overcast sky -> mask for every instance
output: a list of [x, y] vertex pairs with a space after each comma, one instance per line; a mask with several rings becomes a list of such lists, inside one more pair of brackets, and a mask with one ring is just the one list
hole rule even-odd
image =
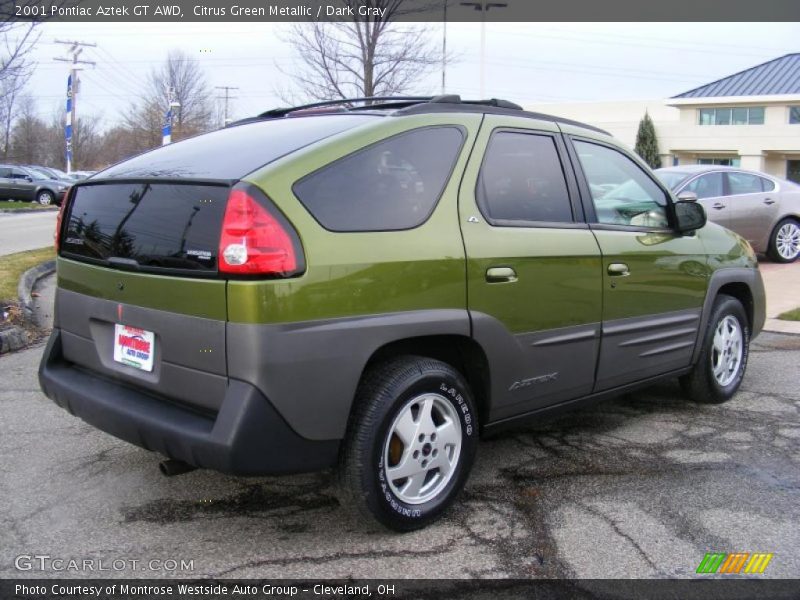
[[[525, 103], [666, 98], [781, 55], [800, 51], [800, 23], [486, 23], [487, 95]], [[97, 66], [82, 72], [83, 85], [78, 100], [78, 116], [101, 116], [106, 126], [140, 92], [149, 71], [161, 63], [170, 49], [179, 48], [197, 57], [211, 86], [238, 86], [231, 105], [232, 117], [245, 117], [282, 104], [275, 91], [291, 85], [277, 67], [290, 69], [295, 56], [278, 35], [288, 26], [271, 23], [101, 24], [71, 23], [49, 23], [41, 26], [41, 41], [35, 53], [37, 65], [28, 90], [33, 97], [38, 115], [48, 119], [63, 106], [68, 66], [52, 59], [63, 54], [65, 47], [54, 43], [57, 38], [97, 43], [98, 47], [86, 50], [81, 58], [97, 61]], [[475, 98], [479, 91], [480, 23], [450, 23], [447, 27], [448, 46], [457, 61], [447, 69], [447, 92]], [[439, 94], [441, 89], [441, 72], [437, 70], [419, 81], [412, 93]], [[429, 24], [430, 33], [440, 44], [443, 31], [442, 23]]]

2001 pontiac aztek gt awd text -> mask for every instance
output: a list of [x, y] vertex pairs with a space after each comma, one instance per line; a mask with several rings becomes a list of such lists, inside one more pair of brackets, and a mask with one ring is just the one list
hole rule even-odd
[[107, 433], [191, 465], [243, 475], [289, 473], [337, 466], [343, 499], [393, 529], [410, 530], [436, 519], [462, 488], [472, 465], [479, 433], [510, 421], [618, 393], [662, 376], [678, 376], [695, 401], [720, 402], [730, 398], [742, 382], [750, 341], [764, 323], [764, 291], [753, 250], [739, 236], [706, 221], [702, 207], [688, 196], [675, 200], [640, 160], [595, 128], [525, 111], [505, 101], [469, 103], [452, 96], [429, 99], [391, 99], [354, 107], [275, 110], [231, 127], [139, 155], [71, 188], [60, 219], [55, 326], [40, 368], [41, 387], [56, 403]]

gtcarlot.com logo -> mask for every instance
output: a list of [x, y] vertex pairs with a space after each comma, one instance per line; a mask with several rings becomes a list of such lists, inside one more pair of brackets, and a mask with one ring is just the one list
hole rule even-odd
[[763, 574], [774, 555], [773, 553], [752, 553], [741, 552], [737, 553], [706, 553], [700, 564], [697, 568], [696, 573], [701, 574]]
[[158, 558], [145, 560], [119, 557], [115, 558], [64, 558], [41, 554], [34, 555], [20, 555], [15, 558], [14, 565], [18, 571], [61, 572], [101, 572], [124, 571], [156, 571], [167, 572], [194, 571], [194, 560], [176, 559], [167, 558], [163, 559]]

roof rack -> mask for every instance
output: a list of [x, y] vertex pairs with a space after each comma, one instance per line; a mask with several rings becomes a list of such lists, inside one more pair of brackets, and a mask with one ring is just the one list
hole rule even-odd
[[[393, 109], [398, 110], [399, 114], [415, 114], [431, 112], [453, 111], [454, 107], [471, 112], [482, 112], [483, 107], [491, 107], [497, 114], [516, 114], [533, 118], [578, 126], [606, 134], [606, 131], [587, 124], [546, 114], [525, 111], [523, 107], [510, 101], [495, 98], [480, 100], [462, 100], [459, 94], [432, 96], [379, 96], [352, 98], [318, 102], [291, 107], [273, 108], [254, 117], [242, 119], [228, 125], [233, 126], [262, 120], [283, 118], [295, 114], [323, 112], [348, 112]], [[330, 108], [335, 110], [319, 110]]]

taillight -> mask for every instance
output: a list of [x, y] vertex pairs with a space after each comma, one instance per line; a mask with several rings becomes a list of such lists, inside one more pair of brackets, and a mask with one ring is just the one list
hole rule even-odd
[[60, 235], [62, 224], [62, 218], [70, 197], [73, 187], [69, 187], [65, 192], [59, 209], [54, 236], [54, 243], [56, 252], [58, 252], [60, 244]]
[[222, 225], [219, 250], [219, 272], [251, 275], [260, 274], [286, 277], [302, 273], [305, 267], [299, 239], [295, 231], [282, 214], [253, 186], [241, 184], [232, 189], [229, 196]]

